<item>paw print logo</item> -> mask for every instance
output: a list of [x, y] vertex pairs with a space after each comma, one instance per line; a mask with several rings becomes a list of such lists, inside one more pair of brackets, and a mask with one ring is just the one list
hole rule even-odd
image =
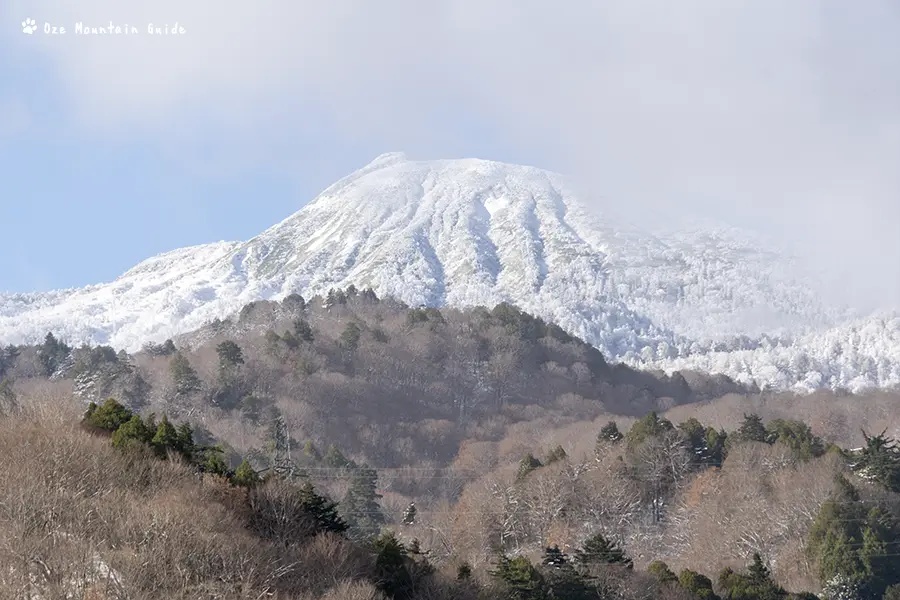
[[37, 31], [37, 26], [35, 21], [30, 18], [26, 18], [22, 23], [23, 32], [29, 35]]

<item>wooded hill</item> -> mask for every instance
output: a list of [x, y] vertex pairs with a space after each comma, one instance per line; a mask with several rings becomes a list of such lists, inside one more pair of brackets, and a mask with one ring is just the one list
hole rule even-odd
[[[71, 450], [53, 450], [51, 472], [65, 472], [75, 443], [108, 457], [90, 434], [104, 431], [103, 447], [148, 461], [174, 456], [186, 473], [204, 472], [232, 490], [281, 485], [283, 474], [295, 474], [282, 500], [296, 507], [333, 505], [348, 529], [333, 532], [377, 562], [379, 538], [415, 572], [425, 554], [451, 596], [425, 596], [421, 585], [412, 597], [623, 598], [785, 598], [788, 592], [835, 590], [877, 600], [893, 582], [898, 504], [894, 479], [900, 459], [892, 441], [898, 396], [885, 392], [862, 397], [770, 395], [741, 389], [728, 379], [686, 372], [668, 377], [608, 364], [596, 350], [550, 325], [506, 305], [463, 312], [417, 309], [350, 289], [307, 301], [299, 297], [250, 305], [233, 318], [131, 356], [104, 347], [71, 349], [51, 334], [40, 347], [8, 347], [0, 353], [0, 400], [12, 415], [4, 423], [50, 439], [62, 434]], [[71, 420], [51, 434], [33, 410], [49, 403]], [[593, 554], [626, 557], [633, 568], [620, 569], [583, 558]], [[349, 575], [396, 597], [371, 571]], [[198, 500], [246, 511], [249, 491], [237, 505], [213, 495]], [[87, 430], [68, 431], [84, 415]], [[256, 480], [276, 471], [282, 476], [263, 484]], [[300, 585], [288, 593], [324, 592]], [[381, 536], [385, 528], [394, 531], [394, 543]]]

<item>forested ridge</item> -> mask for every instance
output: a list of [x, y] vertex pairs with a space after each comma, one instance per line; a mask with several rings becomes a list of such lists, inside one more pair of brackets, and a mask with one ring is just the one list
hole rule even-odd
[[397, 598], [732, 598], [895, 598], [900, 577], [900, 454], [893, 439], [896, 395], [775, 397], [696, 373], [644, 373], [609, 363], [595, 349], [510, 305], [464, 312], [415, 308], [349, 288], [307, 301], [299, 296], [247, 306], [238, 316], [130, 355], [105, 347], [70, 348], [50, 332], [42, 345], [0, 350], [0, 401], [3, 407], [4, 482], [0, 519], [7, 541], [0, 551], [10, 597], [149, 598]]

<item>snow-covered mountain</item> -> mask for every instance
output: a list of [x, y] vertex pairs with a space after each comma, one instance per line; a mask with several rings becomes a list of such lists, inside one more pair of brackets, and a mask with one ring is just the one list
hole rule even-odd
[[411, 305], [490, 306], [506, 299], [596, 345], [614, 360], [668, 370], [694, 368], [727, 374], [740, 381], [803, 389], [900, 385], [900, 317], [896, 314], [862, 318], [822, 304], [812, 285], [797, 278], [796, 265], [742, 231], [707, 227], [657, 236], [610, 212], [590, 211], [561, 176], [534, 168], [480, 160], [411, 161], [398, 152], [381, 156], [367, 166], [334, 184], [294, 215], [247, 242], [223, 242], [176, 250], [145, 261], [108, 284], [47, 293], [0, 295], [0, 343], [36, 342], [51, 330], [72, 343], [102, 343], [134, 351], [148, 341], [160, 341], [230, 315], [252, 300], [279, 299], [294, 291], [307, 297], [351, 284], [401, 299]]

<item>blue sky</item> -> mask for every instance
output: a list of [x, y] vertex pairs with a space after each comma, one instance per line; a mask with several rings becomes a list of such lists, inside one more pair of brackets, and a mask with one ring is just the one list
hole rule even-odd
[[[373, 138], [341, 136], [318, 124], [316, 115], [307, 114], [308, 122], [289, 139], [268, 133], [254, 140], [260, 146], [255, 153], [230, 152], [222, 148], [244, 146], [247, 138], [214, 124], [200, 134], [188, 152], [175, 152], [152, 137], [127, 134], [129, 124], [112, 136], [80, 127], [54, 64], [28, 48], [14, 47], [6, 36], [0, 38], [0, 56], [15, 56], [17, 60], [0, 60], [0, 106], [8, 110], [0, 141], [0, 175], [5, 183], [1, 211], [8, 251], [0, 254], [0, 291], [27, 292], [80, 286], [111, 280], [144, 259], [175, 248], [221, 240], [247, 239], [290, 215], [335, 180], [362, 166], [382, 152], [406, 148], [402, 134]], [[504, 160], [528, 162], [529, 154], [499, 142], [487, 125], [458, 112], [452, 118], [465, 139], [445, 143], [449, 156], [484, 155]], [[174, 131], [192, 128], [198, 115], [184, 115], [165, 124]], [[15, 121], [24, 104], [27, 120]], [[187, 153], [201, 158], [195, 162], [183, 160]]]
[[[192, 244], [249, 238], [291, 214], [327, 185], [386, 151], [403, 151], [414, 158], [477, 157], [532, 164], [569, 173], [593, 193], [599, 208], [613, 201], [639, 216], [666, 210], [763, 229], [832, 274], [836, 286], [900, 304], [900, 279], [889, 275], [900, 259], [900, 14], [889, 0], [849, 8], [842, 1], [746, 2], [636, 0], [627, 2], [571, 1], [561, 8], [523, 0], [445, 0], [441, 2], [335, 0], [329, 3], [277, 0], [254, 5], [229, 1], [126, 3], [115, 0], [8, 0], [0, 5], [0, 162], [0, 219], [7, 242], [0, 256], [0, 291], [36, 291], [108, 281], [153, 254]], [[139, 28], [139, 35], [78, 36], [72, 31], [79, 20], [89, 27], [127, 23]], [[149, 36], [146, 25], [177, 22], [186, 29], [182, 36]], [[39, 31], [25, 36], [20, 22], [34, 17]], [[65, 35], [44, 35], [43, 24], [68, 28]]]

